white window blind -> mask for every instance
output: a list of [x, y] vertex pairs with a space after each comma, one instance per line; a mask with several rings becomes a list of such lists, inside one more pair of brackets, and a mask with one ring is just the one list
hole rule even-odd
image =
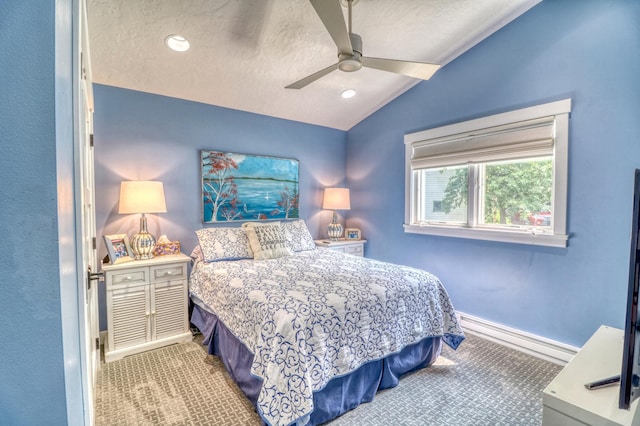
[[446, 136], [413, 143], [410, 163], [413, 170], [506, 160], [547, 156], [553, 154], [555, 116], [550, 116], [520, 122], [486, 128], [473, 131]]
[[[405, 135], [405, 232], [559, 247], [566, 247], [568, 236], [566, 231], [567, 215], [567, 184], [569, 115], [571, 111], [571, 98], [558, 101], [434, 128]], [[550, 159], [553, 166], [549, 212], [528, 204], [522, 207], [527, 223], [514, 213], [507, 217], [510, 222], [502, 222], [503, 214], [500, 210], [501, 222], [487, 221], [485, 198], [488, 187], [484, 181], [487, 169], [499, 163], [518, 162], [530, 163]], [[468, 190], [462, 208], [466, 205], [466, 220], [459, 224], [452, 212], [437, 212], [432, 208], [433, 200], [443, 200], [445, 188], [437, 179], [453, 178], [442, 171], [452, 172], [459, 167], [466, 167]], [[424, 179], [428, 174], [431, 178], [428, 182]]]

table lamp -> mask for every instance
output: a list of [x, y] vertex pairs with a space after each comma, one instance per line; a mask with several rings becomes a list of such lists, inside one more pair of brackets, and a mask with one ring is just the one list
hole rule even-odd
[[333, 210], [333, 218], [328, 227], [328, 235], [331, 241], [335, 241], [340, 239], [343, 233], [343, 228], [337, 219], [337, 210], [350, 210], [350, 196], [349, 189], [345, 188], [325, 188], [322, 208], [326, 210]]
[[154, 251], [156, 243], [156, 238], [147, 231], [146, 213], [162, 213], [167, 212], [163, 187], [163, 183], [158, 181], [122, 181], [120, 189], [119, 214], [141, 214], [140, 223], [140, 232], [132, 237], [130, 242], [132, 250], [136, 260], [150, 259], [154, 257]]

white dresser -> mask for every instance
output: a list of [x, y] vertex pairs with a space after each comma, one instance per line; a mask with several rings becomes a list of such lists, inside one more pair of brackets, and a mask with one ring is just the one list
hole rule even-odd
[[316, 246], [329, 248], [329, 249], [354, 255], [364, 257], [364, 245], [366, 242], [366, 240], [341, 240], [337, 241], [325, 240], [316, 240], [315, 242]]
[[179, 254], [156, 257], [148, 260], [131, 261], [114, 265], [103, 265], [102, 269], [105, 275], [108, 337], [105, 346], [105, 362], [121, 359], [125, 356], [171, 344], [192, 341], [192, 336], [189, 328], [188, 313], [188, 277], [187, 266], [191, 259], [187, 255]]

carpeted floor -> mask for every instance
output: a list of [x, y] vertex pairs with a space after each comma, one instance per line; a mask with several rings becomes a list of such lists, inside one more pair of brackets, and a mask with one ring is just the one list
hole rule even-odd
[[[442, 355], [434, 365], [403, 377], [398, 387], [378, 393], [373, 402], [365, 404], [329, 423], [329, 426], [391, 425], [402, 426], [449, 425], [453, 426], [540, 425], [542, 417], [542, 391], [562, 368], [472, 335], [467, 334], [467, 338], [455, 352], [444, 345]], [[260, 420], [250, 403], [229, 377], [220, 360], [207, 354], [199, 335], [190, 343], [175, 345], [127, 357], [121, 360], [102, 365], [97, 379], [96, 394], [96, 425], [261, 425]]]

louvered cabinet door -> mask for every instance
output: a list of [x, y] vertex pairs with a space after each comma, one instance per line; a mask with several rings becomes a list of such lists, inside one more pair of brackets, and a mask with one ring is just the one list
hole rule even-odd
[[134, 285], [110, 291], [107, 295], [110, 314], [109, 337], [109, 347], [113, 350], [117, 350], [146, 343], [151, 339], [150, 315], [151, 309], [148, 285]]
[[159, 339], [178, 334], [188, 332], [187, 303], [187, 267], [186, 263], [178, 263], [180, 264], [162, 265], [151, 267], [150, 276], [153, 283], [153, 287], [150, 294], [151, 298], [152, 314], [152, 339]]
[[187, 298], [186, 291], [187, 287], [185, 279], [167, 282], [154, 284], [151, 294], [152, 316], [152, 339], [160, 339], [188, 331], [187, 312]]
[[137, 266], [127, 267], [121, 267], [105, 273], [107, 289], [108, 351], [120, 351], [126, 348], [146, 343], [150, 338], [150, 311], [148, 291], [150, 279], [149, 268]]

